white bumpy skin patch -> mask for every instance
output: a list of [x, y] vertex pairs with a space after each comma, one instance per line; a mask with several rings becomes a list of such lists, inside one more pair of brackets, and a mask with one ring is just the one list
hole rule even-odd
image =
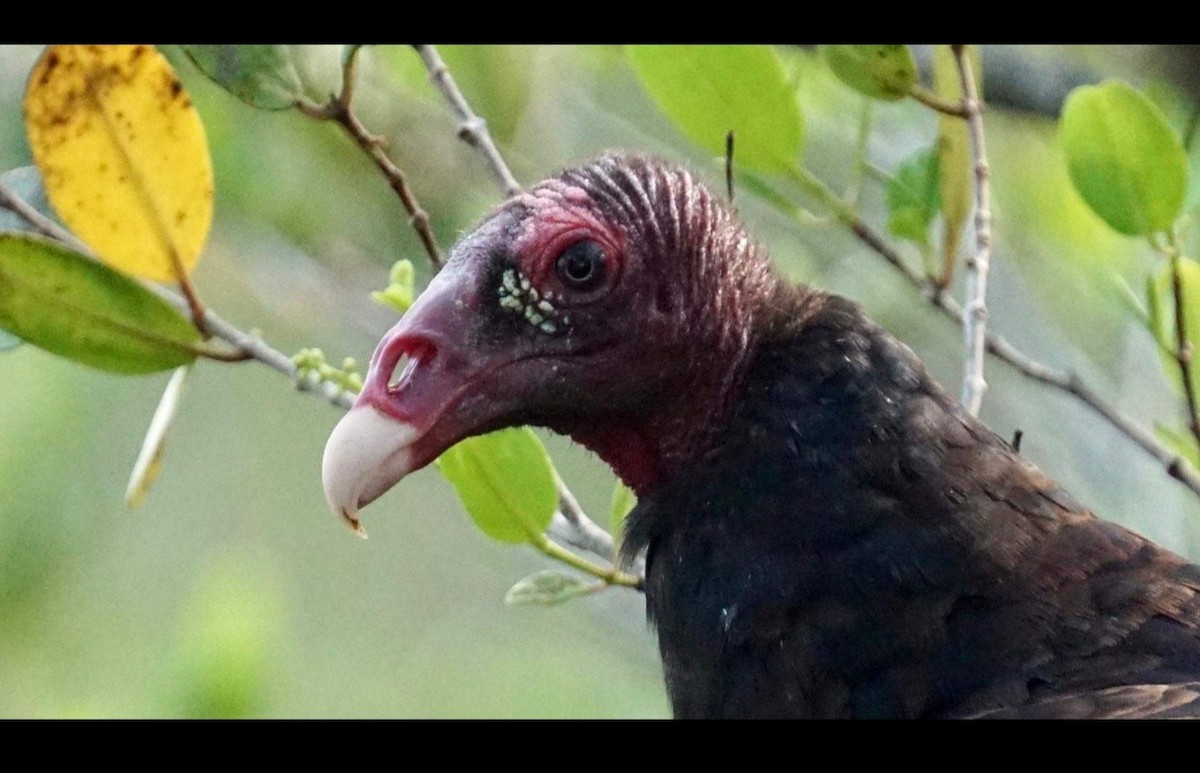
[[557, 334], [564, 325], [569, 324], [569, 318], [560, 316], [553, 302], [558, 299], [552, 292], [541, 295], [524, 274], [514, 268], [508, 268], [502, 274], [501, 284], [497, 289], [500, 307], [512, 313], [520, 315], [534, 328], [546, 334]]

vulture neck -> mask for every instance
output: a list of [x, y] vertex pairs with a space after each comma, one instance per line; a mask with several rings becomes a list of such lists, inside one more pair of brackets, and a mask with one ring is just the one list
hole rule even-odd
[[674, 324], [676, 328], [689, 331], [691, 337], [678, 361], [679, 375], [667, 383], [645, 411], [635, 411], [616, 419], [609, 415], [603, 423], [573, 430], [571, 437], [600, 456], [639, 497], [690, 473], [716, 452], [746, 388], [745, 381], [761, 339], [778, 334], [776, 320], [786, 318], [789, 324], [801, 324], [815, 306], [818, 295], [768, 275], [751, 274], [737, 292], [708, 296], [721, 298], [721, 302]]

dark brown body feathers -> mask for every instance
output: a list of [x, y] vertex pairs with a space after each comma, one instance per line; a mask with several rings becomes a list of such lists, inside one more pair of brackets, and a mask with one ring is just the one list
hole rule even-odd
[[647, 593], [649, 612], [659, 631], [669, 693], [679, 717], [750, 717], [1182, 716], [1200, 712], [1194, 681], [1200, 679], [1200, 568], [1117, 525], [1098, 519], [932, 382], [913, 353], [867, 319], [849, 300], [797, 292], [777, 294], [757, 340], [736, 408], [721, 437], [687, 474], [644, 496], [632, 516], [627, 550], [648, 548]]

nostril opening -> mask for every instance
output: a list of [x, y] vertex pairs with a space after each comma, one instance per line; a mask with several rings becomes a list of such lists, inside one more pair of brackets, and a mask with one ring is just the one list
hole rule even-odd
[[388, 391], [394, 393], [399, 391], [411, 375], [411, 372], [416, 363], [416, 359], [405, 353], [398, 361], [393, 370], [388, 382]]
[[387, 388], [389, 393], [397, 393], [403, 390], [420, 364], [432, 360], [436, 350], [432, 346], [418, 345], [403, 353], [393, 367], [388, 382]]

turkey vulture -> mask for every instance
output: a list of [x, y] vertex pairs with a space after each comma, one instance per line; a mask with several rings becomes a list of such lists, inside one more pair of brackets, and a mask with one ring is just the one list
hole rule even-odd
[[782, 279], [735, 215], [684, 169], [657, 159], [611, 155], [555, 176], [505, 203], [460, 242], [427, 290], [377, 347], [358, 402], [333, 431], [322, 462], [325, 491], [332, 508], [347, 518], [462, 438], [514, 425], [539, 425], [569, 436], [600, 455], [639, 494], [623, 546], [627, 556], [646, 550], [645, 594], [649, 618], [657, 629], [669, 697], [676, 717], [1200, 717], [1200, 567], [1115, 524], [1100, 520], [934, 383], [917, 357], [846, 299]]

